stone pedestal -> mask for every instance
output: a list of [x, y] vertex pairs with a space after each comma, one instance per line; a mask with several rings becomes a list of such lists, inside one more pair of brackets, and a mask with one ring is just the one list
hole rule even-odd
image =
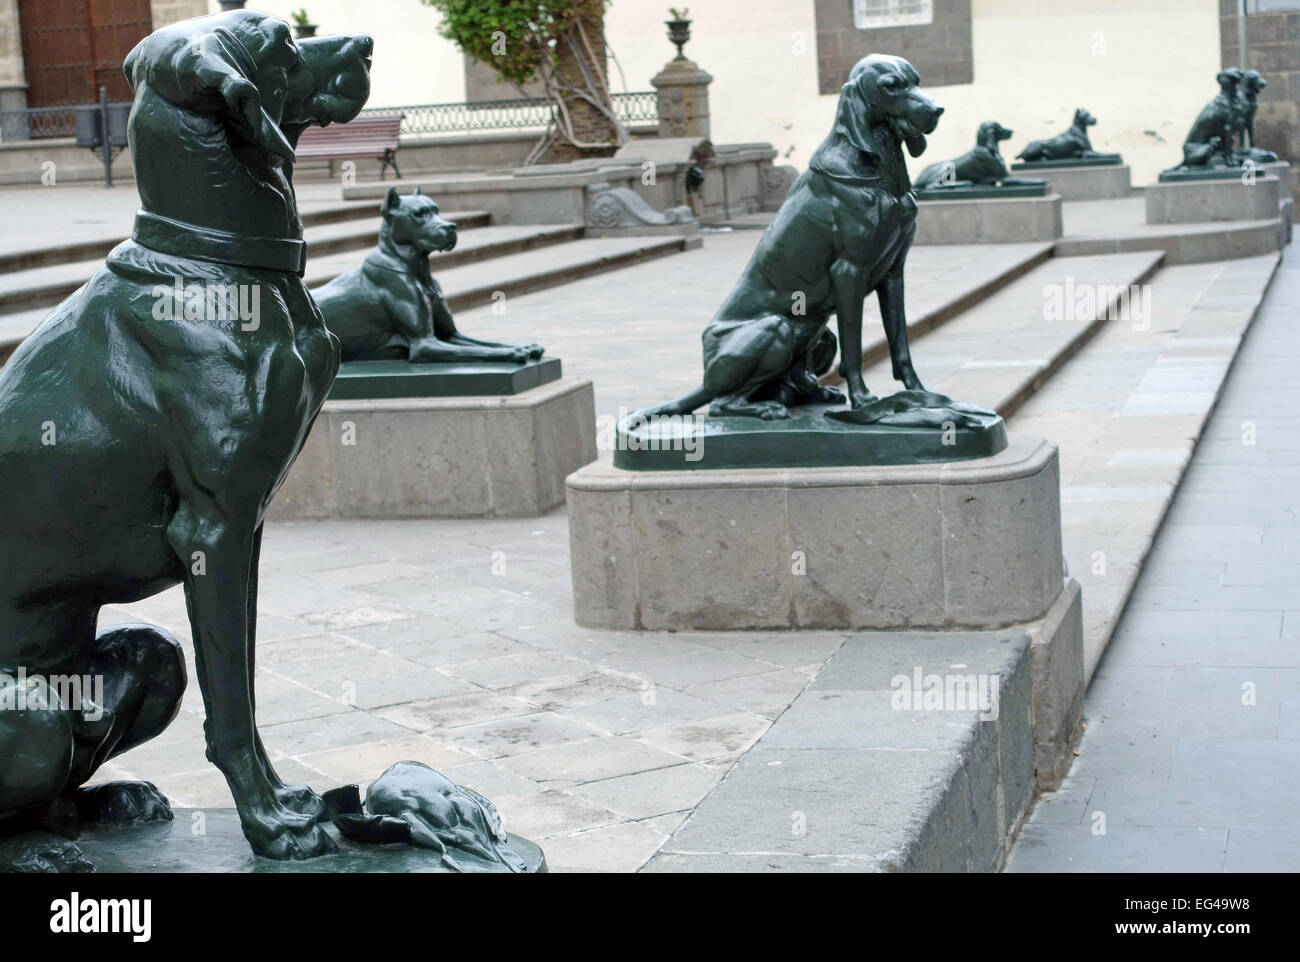
[[626, 471], [601, 461], [577, 472], [567, 479], [576, 621], [588, 627], [660, 630], [990, 628], [1042, 619], [1063, 588], [1057, 448], [1039, 438], [1019, 436], [997, 455], [959, 462], [891, 466], [658, 471]]
[[659, 125], [658, 134], [660, 138], [693, 137], [710, 138], [710, 119], [708, 87], [713, 77], [688, 58], [679, 58], [671, 61], [650, 81], [658, 93], [657, 102]]
[[1147, 224], [1157, 224], [1271, 220], [1279, 217], [1279, 205], [1282, 195], [1280, 178], [1271, 174], [1256, 171], [1252, 181], [1243, 181], [1243, 172], [1239, 171], [1232, 177], [1162, 181], [1148, 185], [1144, 190]]
[[1003, 199], [987, 198], [918, 201], [915, 244], [958, 244], [1054, 241], [1062, 236], [1062, 199], [1059, 194], [1050, 193], [1041, 197], [1023, 197]]
[[627, 471], [602, 462], [585, 467], [567, 480], [575, 615], [578, 624], [592, 628], [705, 631], [795, 629], [873, 630], [887, 646], [892, 632], [1017, 630], [1028, 636], [1030, 657], [1024, 667], [1027, 716], [1016, 724], [1025, 740], [1032, 734], [1039, 783], [1050, 786], [1068, 766], [1069, 748], [1077, 734], [1084, 681], [1080, 592], [1077, 583], [1065, 576], [1062, 555], [1057, 448], [1041, 438], [1022, 434], [993, 456], [965, 461], [904, 466]]
[[1093, 165], [1080, 165], [1076, 166], [1037, 164], [1012, 164], [1012, 172], [1021, 176], [1041, 177], [1048, 180], [1051, 192], [1059, 194], [1064, 201], [1077, 201], [1124, 198], [1131, 194], [1131, 178], [1129, 166], [1125, 164]]
[[596, 457], [594, 399], [591, 381], [575, 378], [565, 378], [504, 397], [447, 397], [328, 401], [267, 516], [273, 519], [486, 517], [493, 516], [531, 517], [547, 512], [564, 501], [564, 478]]

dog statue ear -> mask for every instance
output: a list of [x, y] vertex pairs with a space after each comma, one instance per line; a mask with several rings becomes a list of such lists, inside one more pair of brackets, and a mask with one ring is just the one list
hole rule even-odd
[[400, 206], [400, 198], [395, 187], [390, 187], [386, 195], [384, 206], [385, 213], [395, 210]]
[[836, 130], [856, 149], [874, 157], [880, 153], [870, 132], [870, 122], [872, 107], [860, 82], [851, 80], [843, 86], [836, 117]]
[[416, 185], [413, 192], [413, 195], [421, 195], [421, 189], [420, 185]]
[[291, 164], [295, 162], [295, 152], [280, 128], [262, 108], [260, 93], [254, 84], [240, 77], [233, 76], [222, 81], [221, 94], [229, 109], [231, 123], [244, 138], [281, 157]]

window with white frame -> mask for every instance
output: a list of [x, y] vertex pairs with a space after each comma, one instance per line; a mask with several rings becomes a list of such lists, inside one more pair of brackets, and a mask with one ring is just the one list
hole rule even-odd
[[869, 29], [931, 23], [933, 19], [933, 0], [853, 0], [853, 10], [855, 26], [860, 29]]

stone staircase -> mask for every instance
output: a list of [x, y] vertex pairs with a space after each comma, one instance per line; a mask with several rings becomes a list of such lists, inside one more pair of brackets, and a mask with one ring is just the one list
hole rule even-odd
[[[680, 236], [616, 237], [590, 236], [582, 224], [493, 225], [486, 210], [446, 211], [442, 215], [460, 225], [460, 241], [455, 251], [433, 254], [430, 265], [455, 312], [509, 296], [546, 289], [592, 275], [680, 252], [700, 242]], [[85, 283], [125, 234], [101, 228], [97, 235], [62, 246], [21, 247], [12, 243], [0, 251], [0, 363], [4, 362], [16, 347], [55, 306]], [[378, 240], [379, 220], [374, 202], [319, 203], [303, 211], [304, 235], [310, 253], [305, 278], [310, 287], [319, 286], [357, 265]]]

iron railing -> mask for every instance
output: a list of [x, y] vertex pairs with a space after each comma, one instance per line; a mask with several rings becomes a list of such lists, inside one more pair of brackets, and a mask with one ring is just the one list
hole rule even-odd
[[[401, 111], [404, 115], [401, 131], [403, 135], [544, 129], [552, 122], [552, 103], [545, 98], [519, 99], [374, 108], [362, 112], [368, 114], [381, 114]], [[74, 136], [74, 106], [59, 106], [0, 111], [0, 142]], [[655, 90], [613, 94], [616, 115], [627, 126], [652, 125], [658, 123], [657, 96]]]
[[74, 136], [74, 105], [32, 108], [0, 111], [0, 142], [8, 142]]
[[[366, 109], [363, 113], [383, 114], [401, 111], [404, 117], [400, 133], [413, 136], [428, 134], [543, 129], [552, 122], [552, 103], [546, 98], [519, 98], [504, 100], [418, 105]], [[656, 91], [615, 93], [613, 99], [616, 114], [624, 125], [656, 124], [658, 120]]]

